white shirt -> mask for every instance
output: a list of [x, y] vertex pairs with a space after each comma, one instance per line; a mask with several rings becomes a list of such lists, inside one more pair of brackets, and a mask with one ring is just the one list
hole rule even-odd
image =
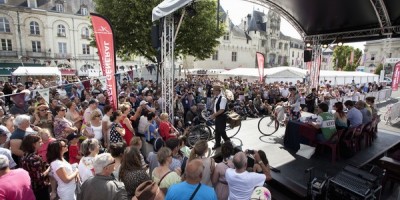
[[286, 90], [285, 88], [280, 90], [281, 94], [281, 95], [283, 98], [287, 98], [289, 95], [289, 91], [286, 87]]
[[89, 157], [82, 157], [82, 158], [79, 163], [78, 167], [79, 173], [79, 175], [81, 179], [82, 183], [86, 181], [89, 178], [93, 176], [94, 176], [92, 171], [93, 167], [94, 159], [96, 157], [91, 157], [87, 156]]
[[144, 134], [146, 130], [148, 123], [149, 125], [147, 118], [148, 117], [142, 116], [141, 116], [139, 120], [138, 128], [138, 132], [141, 134]]
[[76, 186], [75, 179], [74, 179], [67, 183], [64, 183], [61, 179], [57, 174], [56, 171], [61, 168], [62, 168], [66, 171], [67, 175], [69, 175], [73, 173], [72, 165], [67, 162], [68, 161], [62, 160], [56, 160], [52, 162], [51, 161], [50, 167], [51, 165], [51, 170], [53, 173], [53, 175], [58, 184], [57, 191], [58, 196], [63, 200], [76, 200], [75, 192]]
[[254, 187], [259, 186], [263, 186], [264, 183], [266, 179], [266, 175], [253, 172], [248, 172], [246, 171], [242, 173], [238, 173], [234, 170], [236, 169], [229, 168], [228, 170], [227, 168], [225, 175], [229, 188], [229, 195], [228, 199], [231, 200], [245, 200], [250, 199], [252, 192], [253, 194]]
[[110, 119], [108, 115], [104, 115], [102, 119], [102, 122], [107, 122], [107, 127], [109, 127], [106, 131], [108, 137], [110, 131], [112, 122], [111, 123]]
[[214, 113], [218, 112], [218, 110], [216, 110], [216, 106], [219, 98], [222, 96], [219, 107], [219, 109], [225, 109], [227, 103], [227, 99], [220, 93], [217, 97], [214, 102]]

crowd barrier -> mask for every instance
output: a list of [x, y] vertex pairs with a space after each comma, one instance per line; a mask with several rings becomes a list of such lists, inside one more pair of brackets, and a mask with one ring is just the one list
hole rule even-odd
[[384, 120], [387, 122], [384, 124], [388, 124], [392, 125], [392, 120], [395, 120], [400, 117], [400, 102], [398, 102], [387, 106], [387, 110], [384, 116]]
[[[391, 99], [392, 92], [391, 88], [389, 89], [384, 89], [379, 91], [367, 93], [365, 94], [361, 94], [357, 100], [361, 100], [365, 101], [365, 98], [368, 97], [372, 96], [375, 97], [375, 104], [377, 103], [381, 103], [383, 102]], [[348, 100], [353, 100], [353, 97], [349, 96], [345, 96], [343, 97], [338, 98], [334, 99], [331, 99], [329, 103], [329, 110], [332, 110], [333, 105], [337, 102], [343, 102], [343, 103]]]

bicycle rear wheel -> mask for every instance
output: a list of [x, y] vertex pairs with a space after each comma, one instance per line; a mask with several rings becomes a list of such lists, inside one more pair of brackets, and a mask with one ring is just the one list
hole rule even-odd
[[279, 128], [279, 122], [270, 116], [265, 116], [261, 118], [258, 123], [258, 129], [260, 133], [266, 136], [269, 136], [275, 133]]
[[229, 138], [232, 138], [237, 135], [241, 128], [241, 122], [240, 120], [240, 125], [232, 128], [228, 123], [226, 126], [226, 133]]
[[187, 139], [187, 144], [191, 147], [193, 147], [197, 141], [201, 140], [205, 140], [208, 141], [211, 133], [211, 129], [207, 126], [203, 124], [200, 124], [193, 127], [188, 134]]

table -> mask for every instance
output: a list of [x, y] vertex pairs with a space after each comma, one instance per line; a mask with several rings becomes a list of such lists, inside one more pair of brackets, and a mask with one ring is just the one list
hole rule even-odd
[[300, 143], [311, 145], [309, 144], [314, 144], [316, 140], [316, 134], [318, 134], [320, 130], [315, 128], [311, 125], [295, 120], [296, 121], [289, 121], [286, 128], [284, 138], [284, 147], [297, 151], [300, 149]]

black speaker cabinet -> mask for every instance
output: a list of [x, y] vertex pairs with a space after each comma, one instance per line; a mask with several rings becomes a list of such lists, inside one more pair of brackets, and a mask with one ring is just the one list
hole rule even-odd
[[308, 62], [312, 61], [312, 50], [304, 50], [304, 62]]

